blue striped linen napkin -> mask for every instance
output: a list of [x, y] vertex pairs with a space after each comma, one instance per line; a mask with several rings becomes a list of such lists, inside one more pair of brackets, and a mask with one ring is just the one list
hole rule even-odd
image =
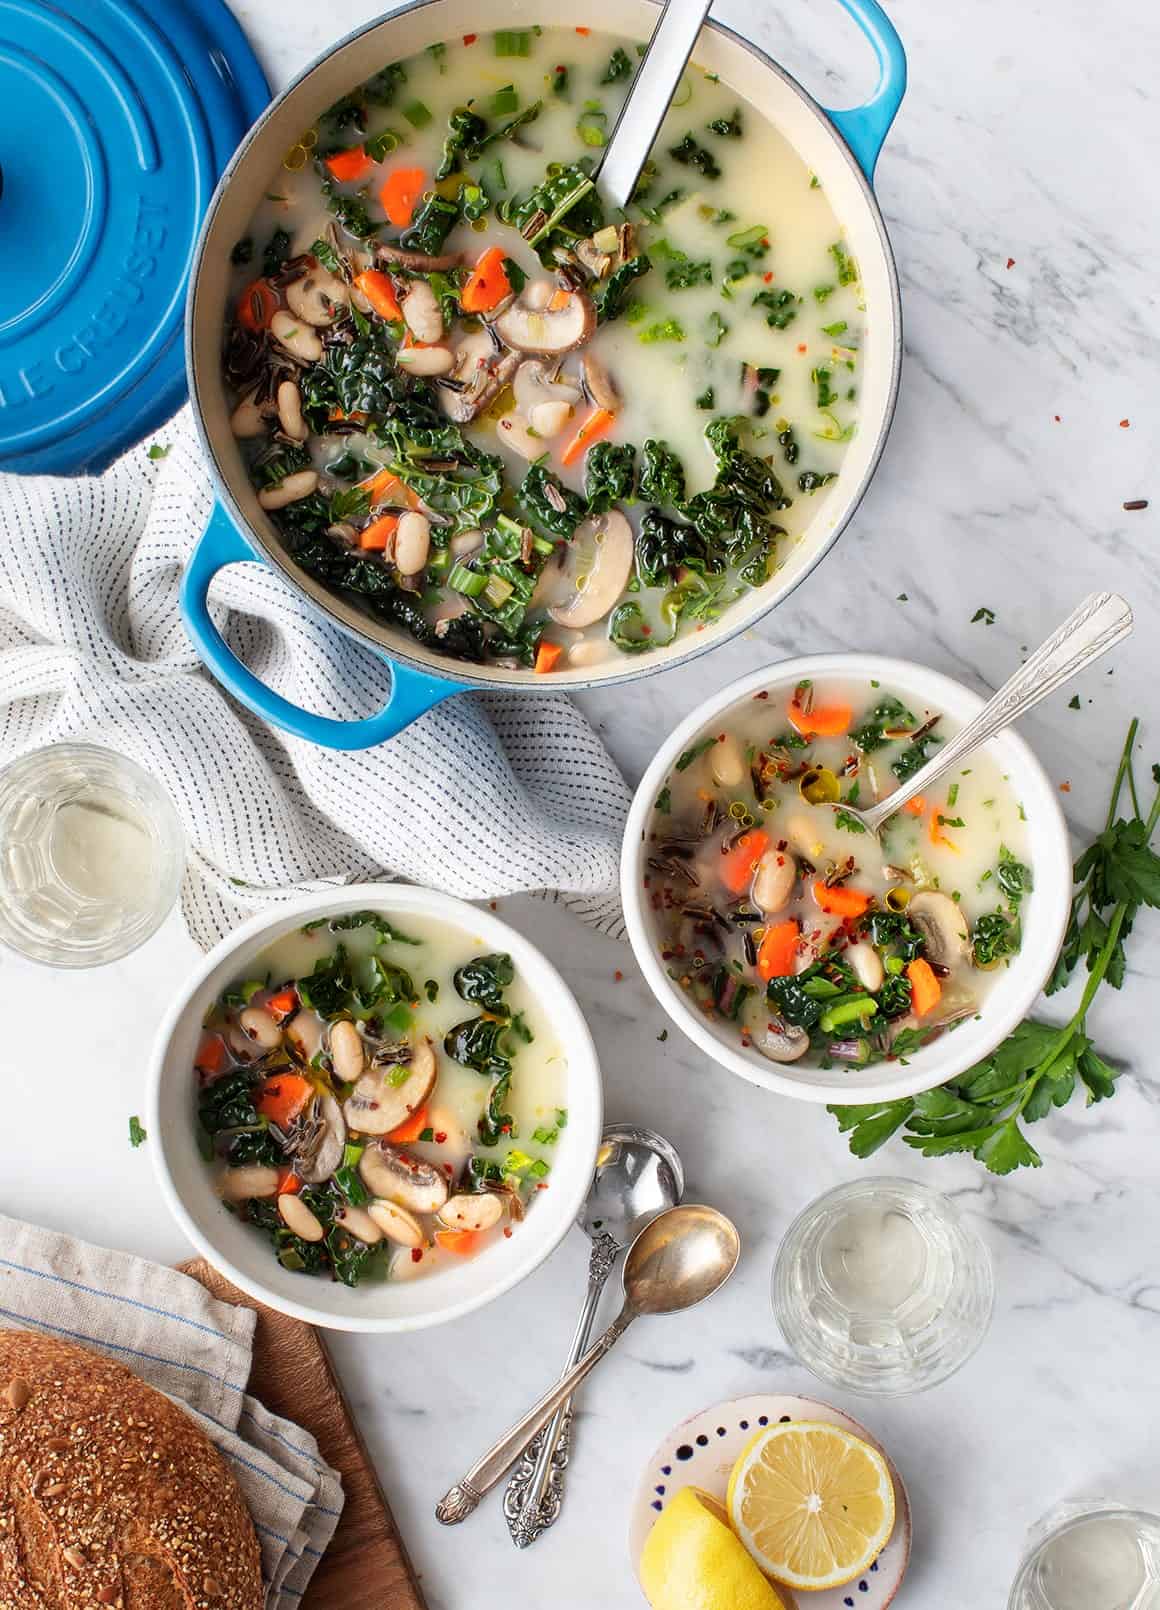
[[32, 1329], [63, 1337], [116, 1358], [189, 1412], [227, 1461], [249, 1506], [261, 1546], [267, 1610], [289, 1610], [298, 1604], [340, 1518], [344, 1499], [339, 1475], [322, 1460], [314, 1438], [292, 1422], [273, 1416], [247, 1390], [256, 1312], [213, 1299], [199, 1283], [175, 1270], [0, 1215], [0, 1328]]

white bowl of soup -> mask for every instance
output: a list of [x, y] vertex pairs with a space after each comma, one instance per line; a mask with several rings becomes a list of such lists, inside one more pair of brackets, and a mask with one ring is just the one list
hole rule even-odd
[[530, 943], [490, 913], [425, 888], [366, 884], [296, 900], [247, 922], [210, 953], [163, 1023], [153, 1057], [151, 1127], [161, 1185], [183, 1229], [200, 1252], [252, 1298], [312, 1323], [349, 1331], [394, 1332], [446, 1322], [498, 1296], [538, 1267], [571, 1226], [590, 1185], [601, 1125], [601, 1083], [592, 1040], [576, 1001], [554, 967]]
[[732, 684], [694, 711], [667, 740], [641, 781], [627, 823], [622, 860], [622, 898], [636, 957], [659, 1002], [683, 1031], [721, 1065], [770, 1090], [815, 1102], [855, 1104], [910, 1096], [954, 1077], [988, 1054], [1027, 1014], [1051, 970], [1066, 925], [1071, 881], [1069, 842], [1055, 792], [1026, 743], [1007, 731], [889, 819], [877, 840], [860, 825], [856, 810], [885, 799], [981, 708], [981, 698], [945, 676], [909, 662], [862, 654], [834, 654], [782, 662]]
[[901, 355], [899, 289], [886, 235], [865, 171], [826, 113], [749, 42], [708, 23], [626, 216], [604, 208], [590, 180], [657, 17], [650, 0], [599, 0], [578, 28], [567, 12], [436, 0], [395, 13], [342, 42], [275, 101], [241, 147], [212, 200], [192, 279], [189, 319], [190, 394], [220, 486], [222, 511], [192, 561], [183, 598], [190, 631], [217, 674], [269, 719], [326, 743], [378, 742], [384, 724], [343, 733], [295, 715], [240, 672], [207, 618], [204, 593], [221, 563], [258, 552], [354, 637], [423, 675], [387, 725], [466, 684], [540, 690], [632, 679], [709, 649], [769, 609], [812, 568], [849, 520], [882, 453], [897, 393]]

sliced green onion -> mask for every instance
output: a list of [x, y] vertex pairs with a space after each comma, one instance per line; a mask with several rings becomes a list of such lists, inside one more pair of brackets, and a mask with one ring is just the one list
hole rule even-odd
[[402, 1003], [397, 1003], [383, 1018], [383, 1022], [396, 1032], [402, 1034], [408, 1032], [412, 1025], [412, 1015], [407, 1006]]
[[519, 95], [514, 86], [510, 84], [496, 91], [492, 97], [490, 105], [490, 110], [492, 114], [497, 116], [506, 115], [516, 111], [519, 105]]
[[478, 597], [483, 593], [489, 580], [485, 574], [471, 569], [457, 560], [447, 579], [448, 587], [466, 597]]
[[494, 52], [497, 57], [526, 57], [530, 55], [532, 35], [530, 31], [518, 30], [500, 30], [494, 34]]
[[735, 250], [745, 250], [760, 243], [766, 239], [768, 234], [767, 226], [759, 224], [734, 233], [726, 237], [726, 245]]
[[607, 114], [598, 101], [587, 101], [575, 129], [584, 143], [591, 147], [603, 147], [607, 142]]
[[416, 130], [426, 127], [432, 120], [433, 114], [424, 102], [416, 100], [403, 108], [403, 115]]
[[502, 577], [497, 575], [487, 577], [483, 593], [486, 600], [493, 608], [498, 608], [508, 601], [514, 590], [512, 584]]

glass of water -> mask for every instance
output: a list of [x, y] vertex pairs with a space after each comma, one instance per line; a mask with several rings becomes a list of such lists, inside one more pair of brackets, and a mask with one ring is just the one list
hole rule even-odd
[[97, 966], [126, 956], [155, 932], [176, 901], [184, 864], [186, 840], [170, 798], [139, 765], [101, 746], [68, 742], [31, 752], [0, 771], [0, 942], [32, 959], [61, 967]]
[[947, 1378], [973, 1354], [989, 1328], [995, 1292], [988, 1249], [946, 1197], [928, 1187], [903, 1178], [871, 1177], [840, 1186], [812, 1202], [791, 1225], [779, 1248], [773, 1272], [772, 1293], [774, 1312], [783, 1334], [801, 1362], [821, 1379], [867, 1395], [897, 1395], [922, 1390]]
[[1008, 1610], [1157, 1610], [1160, 1605], [1160, 1516], [1121, 1507], [1105, 1499], [1061, 1506], [1045, 1518], [1032, 1533], [1032, 1545], [1019, 1570], [1008, 1603]]

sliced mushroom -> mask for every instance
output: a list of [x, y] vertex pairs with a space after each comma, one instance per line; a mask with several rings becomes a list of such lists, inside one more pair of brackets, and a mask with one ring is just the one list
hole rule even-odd
[[430, 550], [430, 520], [423, 514], [416, 511], [409, 511], [400, 516], [395, 533], [394, 562], [401, 575], [407, 577], [419, 575], [426, 566]]
[[309, 1120], [300, 1121], [298, 1132], [300, 1137], [295, 1154], [295, 1170], [306, 1184], [320, 1184], [331, 1178], [342, 1164], [347, 1136], [347, 1127], [337, 1100], [329, 1094], [321, 1094], [312, 1105]]
[[268, 404], [258, 404], [256, 390], [248, 393], [238, 402], [230, 416], [231, 429], [235, 437], [242, 439], [252, 439], [265, 434], [268, 428]]
[[460, 252], [432, 255], [410, 250], [393, 244], [380, 243], [375, 246], [375, 260], [420, 273], [445, 272], [460, 265], [464, 255]]
[[323, 352], [322, 341], [312, 325], [284, 309], [279, 309], [272, 317], [269, 328], [272, 336], [283, 349], [304, 363], [314, 363], [321, 359]]
[[589, 397], [595, 405], [609, 412], [616, 413], [622, 405], [622, 399], [604, 364], [589, 351], [584, 353], [581, 362], [584, 387]]
[[966, 921], [958, 905], [947, 895], [933, 891], [922, 891], [912, 897], [906, 909], [906, 917], [923, 936], [926, 958], [935, 964], [950, 968], [966, 956], [969, 948], [969, 936]]
[[270, 511], [280, 509], [311, 495], [318, 488], [319, 476], [315, 470], [301, 470], [288, 475], [276, 485], [261, 490], [258, 494], [258, 502], [263, 509]]
[[310, 433], [303, 416], [300, 390], [295, 380], [285, 379], [278, 385], [276, 396], [278, 417], [284, 434], [293, 440], [301, 443], [307, 440]]
[[402, 1206], [386, 1199], [376, 1199], [369, 1204], [366, 1211], [370, 1219], [386, 1238], [399, 1245], [412, 1248], [420, 1247], [424, 1241], [424, 1232], [418, 1220]]
[[574, 595], [565, 606], [549, 608], [550, 617], [560, 625], [575, 628], [587, 627], [608, 614], [623, 593], [632, 569], [634, 550], [632, 529], [624, 515], [614, 509], [584, 521], [577, 529], [568, 550], [568, 562], [563, 573], [572, 585]]
[[396, 356], [396, 362], [408, 372], [423, 377], [436, 377], [448, 375], [455, 366], [455, 357], [446, 346], [417, 344], [400, 348]]
[[423, 1039], [416, 1045], [410, 1062], [403, 1067], [373, 1068], [362, 1075], [344, 1105], [344, 1114], [349, 1127], [369, 1134], [382, 1135], [389, 1133], [423, 1105], [435, 1084], [437, 1073], [435, 1053], [429, 1040]]
[[848, 947], [844, 954], [844, 959], [853, 970], [859, 982], [870, 992], [880, 989], [885, 976], [882, 959], [872, 945], [865, 941], [860, 941]]
[[500, 357], [487, 329], [470, 332], [456, 347], [455, 366], [448, 378], [455, 384], [439, 388], [440, 405], [445, 413], [456, 423], [467, 423], [476, 417], [511, 379], [519, 364], [518, 354], [508, 353]]
[[424, 280], [413, 280], [404, 294], [399, 298], [404, 320], [416, 341], [429, 346], [441, 342], [444, 331], [444, 322], [439, 300], [430, 286]]
[[316, 266], [286, 286], [284, 293], [287, 306], [296, 317], [315, 327], [326, 327], [333, 323], [339, 310], [349, 303], [349, 292], [345, 283], [321, 266]]
[[713, 747], [709, 756], [710, 769], [713, 781], [721, 787], [734, 788], [741, 784], [747, 773], [744, 756], [736, 735], [729, 733], [721, 737]]
[[482, 547], [484, 542], [484, 534], [480, 528], [472, 528], [456, 534], [450, 541], [448, 546], [452, 558], [459, 560], [464, 560], [470, 557]]
[[790, 852], [770, 847], [763, 854], [758, 862], [752, 892], [754, 902], [765, 914], [772, 914], [783, 910], [790, 900], [798, 875], [797, 862]]
[[375, 1196], [404, 1207], [415, 1213], [434, 1213], [441, 1209], [449, 1195], [446, 1176], [435, 1166], [419, 1160], [383, 1140], [366, 1148], [359, 1162], [359, 1170], [362, 1180]]
[[352, 1021], [344, 1019], [332, 1024], [329, 1035], [331, 1059], [335, 1073], [343, 1082], [354, 1083], [362, 1074], [365, 1067], [365, 1051], [362, 1039], [356, 1024]]
[[383, 1239], [383, 1230], [366, 1209], [354, 1206], [343, 1205], [335, 1209], [333, 1217], [336, 1224], [367, 1245], [377, 1245]]
[[313, 1243], [320, 1242], [324, 1238], [325, 1232], [321, 1222], [300, 1196], [292, 1193], [284, 1193], [277, 1198], [278, 1212], [288, 1229], [302, 1240]]
[[753, 1037], [752, 1043], [765, 1057], [780, 1063], [796, 1062], [809, 1050], [809, 1033], [805, 1030], [776, 1017], [769, 1020]]
[[254, 1042], [264, 1051], [270, 1051], [280, 1045], [282, 1037], [281, 1029], [272, 1014], [262, 1007], [248, 1006], [239, 1014], [238, 1025], [248, 1039]]
[[225, 1170], [220, 1180], [221, 1195], [227, 1200], [235, 1202], [257, 1198], [264, 1199], [271, 1198], [277, 1194], [280, 1173], [276, 1168], [259, 1165], [246, 1165]]
[[596, 327], [596, 311], [592, 298], [583, 290], [567, 292], [567, 299], [559, 309], [534, 305], [542, 296], [542, 289], [529, 296], [532, 287], [528, 287], [493, 322], [493, 327], [507, 346], [516, 351], [532, 354], [562, 355], [584, 345], [592, 336]]
[[450, 1198], [439, 1211], [439, 1219], [447, 1226], [456, 1229], [474, 1231], [484, 1231], [495, 1226], [503, 1216], [504, 1204], [501, 1198], [493, 1192], [460, 1193]]
[[298, 1060], [306, 1065], [322, 1050], [323, 1039], [322, 1024], [312, 1011], [302, 1010], [294, 1016], [284, 1030], [285, 1036]]
[[554, 366], [540, 359], [531, 358], [521, 362], [514, 376], [512, 387], [517, 406], [530, 416], [532, 409], [542, 403], [563, 402], [572, 406], [580, 399], [580, 389], [573, 384], [557, 379], [554, 373]]

